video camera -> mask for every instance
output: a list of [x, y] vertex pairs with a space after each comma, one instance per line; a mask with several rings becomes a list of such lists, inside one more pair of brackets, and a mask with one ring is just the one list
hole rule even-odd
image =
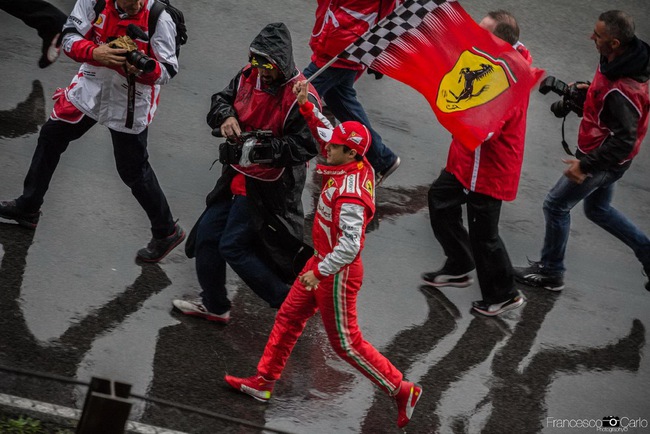
[[545, 95], [551, 91], [562, 97], [562, 99], [553, 103], [550, 108], [552, 112], [556, 117], [561, 118], [565, 117], [572, 111], [580, 117], [583, 117], [583, 107], [586, 99], [587, 89], [579, 88], [577, 84], [591, 84], [588, 82], [577, 82], [571, 85], [568, 85], [560, 80], [552, 76], [548, 76], [540, 83], [539, 92]]
[[134, 41], [136, 39], [147, 41], [149, 40], [148, 35], [139, 27], [134, 24], [129, 24], [127, 27], [127, 35], [110, 39], [109, 43], [109, 47], [114, 48], [122, 48], [128, 50], [125, 55], [127, 62], [134, 66], [145, 73], [150, 73], [156, 68], [156, 61], [138, 50], [137, 46]]
[[[248, 159], [251, 163], [260, 164], [269, 164], [273, 162], [273, 154], [272, 147], [270, 142], [273, 137], [272, 131], [268, 130], [252, 130], [254, 131], [242, 132], [234, 141], [229, 139], [219, 145], [219, 161], [223, 164], [239, 164], [242, 158], [244, 145], [248, 140], [252, 139], [257, 142], [248, 154]], [[215, 128], [211, 134], [216, 137], [222, 137], [219, 128]]]

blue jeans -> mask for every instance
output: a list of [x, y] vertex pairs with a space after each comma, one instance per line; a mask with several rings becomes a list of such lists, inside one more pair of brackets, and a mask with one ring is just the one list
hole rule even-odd
[[584, 200], [584, 210], [586, 217], [610, 233], [630, 247], [646, 270], [650, 270], [650, 239], [625, 216], [610, 205], [616, 181], [621, 178], [623, 172], [602, 171], [597, 172], [586, 178], [582, 184], [576, 184], [563, 175], [548, 194], [545, 200], [543, 207], [546, 223], [546, 229], [544, 243], [541, 256], [541, 261], [550, 274], [561, 274], [565, 272], [564, 259], [570, 229], [570, 211], [579, 201]]
[[[356, 97], [356, 91], [353, 87], [358, 71], [342, 68], [330, 67], [311, 82], [336, 118], [341, 122], [350, 121], [357, 121], [365, 125], [370, 131], [372, 138], [371, 145], [366, 156], [376, 172], [383, 173], [396, 161], [397, 157], [389, 148], [385, 146], [380, 135], [373, 129], [365, 111], [363, 107]], [[307, 79], [319, 69], [312, 61], [303, 72]]]
[[246, 196], [235, 195], [231, 200], [221, 201], [213, 204], [206, 210], [198, 224], [196, 238], [196, 268], [198, 280], [202, 290], [201, 297], [206, 308], [211, 312], [221, 314], [229, 310], [231, 306], [225, 285], [226, 279], [226, 262], [249, 287], [272, 307], [276, 308], [281, 305], [289, 291], [290, 287], [279, 278], [260, 258], [257, 252], [258, 233], [254, 230], [251, 219], [252, 208]]

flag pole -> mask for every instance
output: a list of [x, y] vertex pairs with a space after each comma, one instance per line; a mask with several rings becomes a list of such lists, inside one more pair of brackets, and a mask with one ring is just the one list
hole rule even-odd
[[338, 60], [338, 56], [334, 57], [323, 66], [307, 79], [307, 83], [310, 83], [323, 72], [337, 60]]

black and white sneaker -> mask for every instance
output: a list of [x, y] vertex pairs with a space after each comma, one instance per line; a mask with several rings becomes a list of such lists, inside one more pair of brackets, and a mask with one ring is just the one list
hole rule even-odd
[[148, 245], [137, 252], [136, 260], [137, 260], [149, 263], [157, 263], [162, 259], [185, 239], [186, 235], [185, 231], [176, 222], [174, 225], [174, 230], [171, 235], [160, 239], [152, 238]]
[[401, 159], [397, 156], [393, 163], [387, 168], [383, 171], [376, 174], [376, 178], [375, 183], [376, 187], [378, 187], [391, 175], [397, 170], [401, 163]]
[[507, 311], [516, 309], [520, 307], [524, 304], [526, 300], [524, 296], [519, 291], [516, 296], [503, 302], [494, 304], [489, 304], [482, 300], [478, 301], [474, 301], [472, 304], [472, 309], [477, 312], [483, 315], [488, 316], [495, 316]]
[[211, 321], [226, 324], [230, 321], [230, 311], [220, 314], [209, 312], [203, 303], [202, 299], [200, 297], [193, 300], [188, 300], [176, 299], [172, 301], [174, 308], [184, 314], [201, 318]]
[[534, 287], [541, 287], [553, 291], [561, 291], [565, 287], [562, 273], [549, 273], [540, 262], [529, 261], [529, 267], [514, 267], [514, 274], [517, 281], [523, 284]]
[[451, 271], [443, 267], [442, 269], [433, 272], [423, 273], [421, 277], [425, 283], [436, 288], [445, 287], [467, 287], [473, 284], [473, 278], [469, 276], [469, 272], [465, 273], [459, 273]]
[[34, 212], [26, 212], [18, 207], [15, 200], [10, 200], [8, 201], [0, 201], [0, 218], [17, 221], [19, 225], [33, 230], [37, 227], [41, 213], [40, 211]]

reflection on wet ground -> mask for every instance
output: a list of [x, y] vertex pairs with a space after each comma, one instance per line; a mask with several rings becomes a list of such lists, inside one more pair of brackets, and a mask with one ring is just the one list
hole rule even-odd
[[32, 89], [25, 101], [21, 102], [12, 110], [4, 110], [0, 111], [0, 138], [13, 138], [37, 132], [39, 126], [45, 122], [45, 107], [43, 86], [40, 81], [36, 80], [32, 84]]
[[[417, 406], [418, 415], [408, 427], [415, 433], [440, 433], [440, 420], [437, 410], [442, 395], [473, 368], [484, 362], [494, 353], [491, 363], [492, 379], [487, 393], [468, 414], [454, 416], [449, 424], [454, 433], [473, 432], [468, 422], [473, 415], [483, 411], [490, 411], [481, 433], [536, 433], [541, 431], [545, 413], [545, 396], [556, 373], [603, 372], [617, 369], [633, 372], [638, 370], [641, 357], [641, 349], [645, 343], [645, 326], [637, 319], [633, 320], [629, 334], [616, 342], [602, 347], [573, 349], [553, 348], [543, 350], [535, 354], [522, 371], [518, 368], [528, 354], [542, 324], [558, 297], [547, 292], [529, 291], [527, 304], [523, 307], [520, 319], [511, 333], [507, 324], [499, 318], [474, 317], [469, 326], [452, 350], [430, 368], [420, 380], [428, 396]], [[423, 355], [433, 350], [440, 341], [456, 327], [455, 308], [439, 290], [423, 286], [429, 306], [429, 315], [426, 322], [419, 326], [400, 332], [383, 353], [398, 366], [407, 369]], [[391, 403], [378, 392], [363, 424], [363, 433], [381, 432], [381, 414], [391, 413]]]
[[[163, 270], [157, 265], [143, 265], [141, 275], [118, 296], [100, 308], [77, 320], [56, 340], [49, 342], [40, 342], [35, 339], [22, 314], [20, 292], [22, 285], [28, 251], [36, 232], [11, 224], [0, 223], [0, 244], [5, 249], [0, 266], [0, 340], [0, 365], [7, 367], [14, 367], [26, 370], [41, 371], [70, 378], [75, 378], [80, 363], [96, 339], [119, 325], [126, 317], [140, 309], [145, 300], [166, 287], [171, 283]], [[27, 386], [25, 378], [6, 376], [0, 376], [0, 392], [11, 394], [63, 405], [74, 406], [72, 393], [64, 393], [56, 388], [41, 388], [37, 380], [32, 388]]]
[[[645, 327], [639, 319], [632, 320], [629, 333], [615, 342], [595, 347], [543, 348], [526, 361], [540, 328], [560, 296], [546, 292], [528, 291], [528, 300], [514, 326], [499, 318], [473, 317], [462, 335], [441, 358], [429, 366], [419, 380], [426, 392], [409, 427], [410, 432], [434, 433], [449, 429], [457, 433], [475, 432], [472, 417], [483, 414], [483, 433], [540, 433], [546, 413], [545, 397], [557, 373], [605, 372], [619, 370], [634, 372], [638, 370], [645, 339]], [[223, 372], [244, 374], [253, 372], [273, 322], [275, 311], [266, 307], [248, 288], [242, 287], [235, 294], [232, 324], [220, 326], [174, 314], [180, 323], [160, 329], [153, 362], [153, 377], [146, 397], [177, 403], [234, 418], [244, 419], [251, 425], [261, 427], [268, 424], [268, 411], [300, 417], [300, 408], [307, 402], [322, 402], [323, 411], [336, 418], [338, 410], [331, 407], [333, 401], [353, 391], [356, 376], [341, 367], [318, 320], [310, 321], [275, 391], [280, 398], [273, 404], [261, 404], [228, 389], [222, 379]], [[96, 339], [118, 326], [131, 314], [139, 310], [145, 301], [172, 283], [159, 265], [143, 265], [136, 280], [108, 303], [74, 322], [59, 338], [49, 342], [37, 342], [27, 326], [20, 309], [20, 293], [27, 255], [35, 233], [10, 224], [0, 224], [0, 244], [4, 249], [0, 271], [0, 365], [74, 378], [80, 363]], [[399, 368], [406, 372], [438, 347], [443, 339], [456, 331], [461, 315], [457, 308], [440, 290], [422, 286], [428, 306], [428, 316], [421, 324], [398, 333], [381, 351]], [[227, 419], [210, 417], [149, 401], [140, 417], [140, 422], [195, 433], [234, 432], [260, 432], [260, 428], [242, 425]], [[40, 379], [16, 375], [1, 375], [0, 392], [75, 407], [78, 392], [70, 385], [49, 384]], [[441, 398], [466, 375], [472, 381], [485, 382], [472, 371], [482, 363], [488, 363], [491, 378], [483, 395], [474, 397], [470, 410], [449, 416], [440, 413]], [[392, 432], [395, 412], [393, 401], [377, 390], [360, 424], [362, 433]]]
[[[130, 259], [140, 246], [149, 222], [116, 175], [109, 132], [99, 127], [63, 156], [45, 206], [45, 216], [36, 233], [8, 224], [0, 224], [0, 365], [31, 370], [87, 381], [90, 375], [107, 375], [133, 383], [135, 393], [160, 402], [135, 400], [134, 420], [193, 433], [260, 433], [262, 424], [298, 433], [397, 433], [394, 403], [332, 352], [318, 317], [310, 321], [270, 402], [265, 405], [228, 389], [222, 381], [225, 372], [245, 375], [254, 371], [276, 314], [230, 273], [228, 283], [234, 305], [232, 323], [225, 327], [171, 313], [170, 300], [199, 290], [192, 262], [176, 251], [159, 266], [136, 266]], [[590, 223], [578, 207], [573, 214], [567, 289], [560, 295], [522, 287], [529, 301], [523, 308], [492, 319], [473, 317], [467, 310], [479, 287], [420, 292], [418, 275], [441, 261], [443, 255], [428, 224], [426, 192], [446, 158], [450, 138], [420, 94], [387, 77], [379, 81], [365, 75], [354, 84], [383, 140], [402, 158], [402, 167], [377, 190], [377, 214], [369, 227], [365, 253], [366, 281], [360, 297], [361, 327], [367, 337], [411, 379], [423, 383], [424, 393], [407, 433], [560, 433], [577, 431], [546, 426], [546, 417], [592, 418], [610, 415], [648, 418], [650, 361], [645, 343], [650, 309], [639, 265], [627, 248]], [[314, 2], [296, 1], [182, 2], [194, 33], [192, 44], [181, 56], [181, 73], [162, 90], [160, 109], [150, 131], [149, 153], [176, 216], [190, 227], [204, 206], [204, 194], [213, 187], [218, 170], [207, 171], [217, 151], [204, 119], [211, 93], [221, 90], [246, 60], [251, 36], [266, 22], [290, 19], [296, 59], [306, 63], [312, 53], [307, 43], [313, 24]], [[0, 111], [0, 200], [16, 197], [29, 164], [37, 133], [53, 103], [47, 96], [68, 82], [80, 65], [63, 55], [54, 66], [39, 71], [35, 65], [41, 48], [31, 28], [5, 14], [1, 16], [6, 45], [1, 51], [3, 105]], [[528, 1], [466, 1], [467, 10], [477, 17], [491, 9], [512, 9], [522, 22], [523, 42], [532, 50], [536, 65], [567, 81], [592, 77], [598, 56], [589, 37], [598, 13], [611, 8], [611, 2], [591, 0], [588, 9], [567, 1]], [[539, 248], [543, 230], [542, 200], [563, 169], [559, 121], [548, 110], [551, 100], [533, 92], [528, 115], [526, 152], [518, 198], [503, 208], [501, 229], [515, 264]], [[0, 370], [0, 392], [77, 408], [82, 404], [83, 387]], [[642, 168], [649, 166], [648, 137], [616, 193], [616, 204], [648, 233], [647, 176]], [[616, 6], [632, 12], [640, 39], [648, 40], [648, 2], [621, 0]], [[312, 177], [303, 204], [306, 215], [312, 212], [321, 183]], [[575, 142], [578, 119], [567, 119], [567, 140]], [[203, 415], [162, 402], [175, 402], [214, 413]], [[217, 415], [248, 420], [253, 427]], [[74, 0], [60, 0], [61, 6], [73, 7]]]

